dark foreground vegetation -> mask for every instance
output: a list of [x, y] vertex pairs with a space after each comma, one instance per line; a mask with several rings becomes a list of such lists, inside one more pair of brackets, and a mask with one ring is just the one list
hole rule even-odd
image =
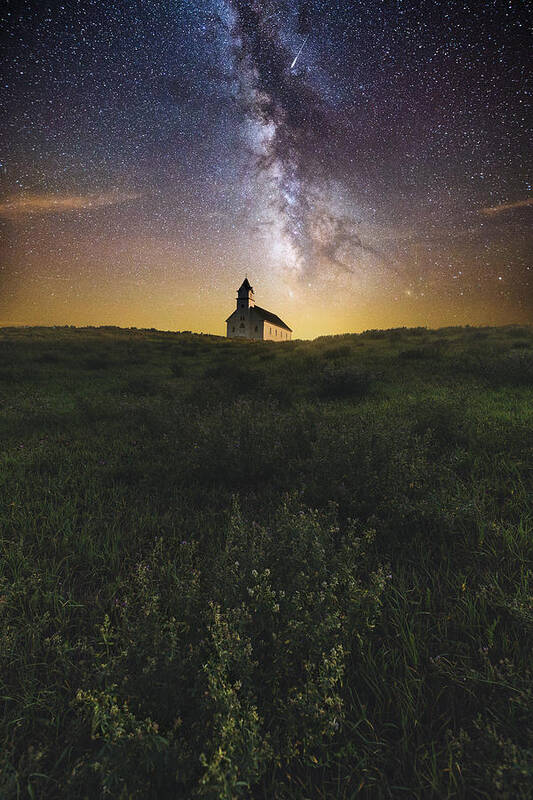
[[0, 798], [364, 798], [531, 798], [533, 783], [533, 609], [532, 594], [533, 331], [525, 327], [495, 329], [391, 330], [280, 344], [234, 342], [214, 337], [119, 329], [0, 329], [0, 704]]

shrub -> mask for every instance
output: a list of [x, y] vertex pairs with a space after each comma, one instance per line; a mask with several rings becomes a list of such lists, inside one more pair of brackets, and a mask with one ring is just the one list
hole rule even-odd
[[446, 399], [428, 399], [418, 405], [412, 410], [413, 420], [413, 430], [419, 434], [429, 433], [440, 449], [464, 445], [468, 442], [469, 421], [464, 410], [459, 403]]
[[271, 361], [275, 359], [277, 354], [272, 348], [268, 349], [264, 349], [257, 353], [257, 358], [261, 361]]
[[338, 345], [338, 346], [327, 348], [324, 350], [322, 354], [324, 358], [330, 360], [347, 357], [351, 355], [352, 350], [349, 345]]
[[457, 369], [463, 372], [467, 372], [483, 379], [490, 385], [494, 387], [509, 386], [533, 386], [533, 353], [528, 349], [512, 349], [505, 353], [497, 355], [485, 354], [466, 354], [459, 358], [456, 363]]
[[175, 355], [179, 357], [193, 358], [197, 359], [199, 357], [204, 355], [210, 351], [209, 344], [194, 340], [192, 341], [185, 341], [181, 342], [176, 346], [172, 348]]
[[389, 340], [392, 342], [397, 342], [403, 340], [405, 337], [405, 331], [403, 330], [391, 330], [389, 334]]
[[511, 327], [506, 330], [506, 335], [510, 338], [520, 338], [527, 337], [532, 340], [533, 336], [533, 328], [524, 326], [517, 326], [515, 327]]
[[89, 370], [93, 370], [108, 369], [110, 366], [110, 362], [109, 358], [104, 355], [92, 355], [83, 359], [82, 366]]
[[372, 570], [367, 553], [375, 532], [352, 525], [340, 526], [334, 506], [321, 513], [305, 508], [294, 494], [285, 499], [267, 529], [249, 521], [234, 502], [225, 530], [216, 545], [202, 554], [201, 566], [196, 544], [157, 541], [150, 556], [133, 566], [129, 577], [86, 649], [87, 668], [76, 694], [78, 721], [99, 746], [78, 760], [74, 781], [80, 785], [95, 778], [102, 790], [114, 796], [204, 796], [229, 800], [253, 796], [267, 770], [282, 766], [294, 770], [322, 759], [344, 725], [343, 681], [351, 659], [366, 647], [379, 614], [386, 580], [380, 566]]
[[34, 362], [38, 363], [48, 364], [53, 363], [59, 363], [60, 359], [57, 353], [47, 352], [39, 355], [34, 358]]
[[297, 446], [296, 437], [301, 442], [303, 438], [296, 420], [282, 415], [278, 404], [268, 399], [259, 399], [244, 397], [232, 402], [224, 397], [217, 405], [211, 407], [211, 413], [191, 423], [191, 433], [194, 437], [188, 469], [188, 478], [202, 486], [226, 486], [233, 490], [248, 490], [268, 481], [282, 481], [286, 475], [286, 468], [284, 454]]
[[419, 347], [415, 348], [409, 348], [398, 353], [398, 358], [405, 360], [420, 360], [433, 358], [438, 354], [438, 350], [428, 347]]
[[388, 330], [370, 329], [364, 331], [360, 334], [362, 338], [363, 337], [368, 339], [379, 340], [383, 339], [388, 338]]
[[160, 383], [150, 376], [139, 376], [129, 380], [124, 387], [124, 391], [130, 394], [141, 396], [150, 396], [155, 395], [160, 391], [161, 387]]
[[[513, 350], [501, 357], [494, 360], [493, 364], [489, 365], [490, 372], [492, 372], [491, 381], [496, 384], [501, 383], [519, 386], [533, 386], [533, 353], [520, 349], [518, 350]], [[490, 369], [491, 365], [494, 369]]]
[[320, 377], [318, 389], [320, 395], [326, 398], [350, 398], [359, 399], [364, 397], [369, 393], [372, 382], [370, 375], [354, 365], [350, 365], [342, 366], [333, 364], [327, 366], [323, 371]]
[[264, 382], [264, 377], [263, 373], [240, 360], [234, 360], [229, 358], [218, 362], [206, 368], [204, 372], [204, 377], [207, 382], [216, 384], [220, 393], [226, 391], [236, 396], [258, 393]]
[[4, 383], [8, 385], [11, 383], [19, 381], [21, 378], [13, 367], [0, 366], [0, 383]]

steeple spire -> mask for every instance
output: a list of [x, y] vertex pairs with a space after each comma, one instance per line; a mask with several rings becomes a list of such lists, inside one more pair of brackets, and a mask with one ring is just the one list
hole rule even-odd
[[248, 309], [254, 307], [255, 303], [254, 296], [254, 292], [253, 288], [249, 282], [247, 276], [238, 290], [237, 303], [237, 309]]

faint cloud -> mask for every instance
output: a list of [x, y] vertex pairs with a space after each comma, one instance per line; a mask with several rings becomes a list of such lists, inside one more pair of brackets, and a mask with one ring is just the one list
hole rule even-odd
[[524, 200], [518, 201], [511, 203], [502, 204], [490, 207], [486, 207], [481, 209], [481, 213], [490, 216], [495, 215], [518, 208], [526, 207], [532, 205], [533, 205], [533, 196]]
[[120, 204], [141, 198], [140, 194], [124, 192], [120, 192], [116, 190], [97, 194], [80, 195], [36, 194], [22, 194], [10, 197], [0, 203], [0, 216], [14, 218], [24, 215], [88, 211], [103, 207]]

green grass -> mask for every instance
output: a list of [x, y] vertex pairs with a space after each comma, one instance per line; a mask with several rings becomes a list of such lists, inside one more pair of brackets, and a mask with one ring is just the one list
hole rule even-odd
[[531, 798], [533, 794], [533, 497], [533, 331], [529, 327], [498, 328], [399, 329], [276, 344], [232, 341], [210, 336], [132, 330], [54, 328], [0, 329], [0, 703], [0, 797], [5, 798], [353, 798]]

